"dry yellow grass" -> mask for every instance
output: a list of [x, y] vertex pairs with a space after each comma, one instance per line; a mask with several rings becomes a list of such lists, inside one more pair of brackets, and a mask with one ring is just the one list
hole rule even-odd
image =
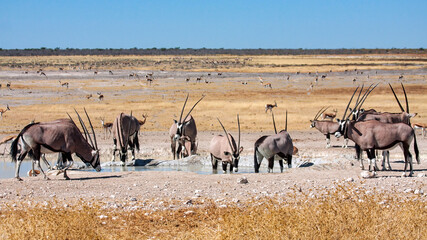
[[78, 203], [64, 206], [64, 202], [52, 202], [30, 206], [25, 202], [3, 206], [0, 210], [0, 238], [5, 239], [146, 239], [150, 238], [163, 239], [427, 239], [426, 203], [416, 195], [399, 196], [398, 194], [366, 192], [349, 184], [337, 184], [335, 188], [321, 195], [313, 196], [309, 192], [301, 193], [297, 191], [285, 198], [264, 198], [247, 202], [220, 207], [208, 200], [203, 205], [172, 210], [127, 210], [103, 208], [104, 204], [95, 201]]

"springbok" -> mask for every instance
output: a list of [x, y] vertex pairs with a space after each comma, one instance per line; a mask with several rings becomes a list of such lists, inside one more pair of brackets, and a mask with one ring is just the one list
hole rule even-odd
[[[400, 113], [391, 113], [383, 112], [385, 113], [377, 112], [364, 112], [359, 115], [356, 121], [361, 121], [376, 120], [383, 123], [404, 123], [410, 125], [410, 119], [418, 114], [417, 113], [409, 114], [409, 108], [408, 101], [405, 89], [402, 83], [401, 85], [405, 96], [406, 106], [407, 110], [405, 111], [400, 103], [400, 102], [390, 83], [389, 85], [402, 112]], [[383, 151], [382, 171], [387, 169], [385, 165], [387, 162], [388, 169], [391, 170], [391, 166], [389, 160], [389, 151]], [[414, 135], [414, 146], [417, 154], [418, 148], [417, 141]], [[377, 166], [374, 167], [378, 168]]]
[[7, 90], [11, 90], [11, 83], [9, 81], [6, 85], [6, 87], [9, 89]]
[[[197, 143], [196, 145], [197, 131], [196, 124], [194, 118], [190, 114], [196, 106], [205, 96], [202, 96], [193, 106], [184, 118], [182, 118], [183, 114], [189, 95], [187, 97], [182, 108], [180, 116], [179, 121], [175, 120], [171, 127], [169, 131], [169, 135], [171, 140], [171, 149], [174, 160], [175, 158], [179, 159], [182, 152], [183, 158], [193, 154], [197, 153]], [[178, 150], [176, 146], [178, 142]], [[182, 151], [182, 147], [186, 151]]]
[[294, 150], [292, 139], [287, 131], [287, 110], [286, 113], [286, 118], [285, 129], [277, 133], [274, 117], [274, 114], [272, 113], [273, 122], [275, 133], [274, 135], [260, 137], [254, 144], [254, 163], [255, 173], [258, 173], [263, 158], [266, 158], [268, 161], [268, 171], [269, 173], [273, 171], [274, 163], [275, 160], [278, 160], [279, 162], [281, 172], [283, 172], [283, 159], [286, 159], [288, 166], [288, 168], [292, 168], [292, 157]]
[[[128, 147], [129, 146], [131, 150], [132, 154], [132, 160], [135, 160], [135, 147], [139, 152], [139, 146], [138, 133], [140, 129], [139, 123], [137, 119], [131, 115], [127, 115], [121, 112], [116, 118], [113, 124], [113, 138], [114, 148], [112, 157], [112, 161], [115, 161], [115, 152], [118, 151], [118, 146], [120, 149], [119, 153], [120, 155], [120, 159], [123, 164], [125, 163], [127, 157]], [[116, 144], [118, 140], [119, 144]]]
[[426, 135], [427, 124], [421, 123], [413, 123], [412, 126], [414, 129], [414, 130], [417, 129], [422, 129], [422, 136], [425, 137]]
[[97, 92], [99, 102], [100, 100], [101, 102], [104, 98], [104, 95], [100, 92]]
[[326, 112], [322, 113], [322, 118], [323, 120], [328, 119], [332, 121], [334, 121], [332, 120], [336, 117], [337, 111], [337, 109], [333, 109], [332, 112]]
[[109, 122], [106, 123], [104, 117], [101, 117], [101, 123], [104, 130], [104, 139], [107, 139], [108, 135], [108, 133], [110, 134], [112, 133], [112, 129], [113, 123]]
[[238, 128], [239, 132], [238, 136], [239, 136], [237, 145], [232, 135], [228, 133], [223, 125], [219, 119], [218, 120], [220, 124], [224, 131], [225, 135], [217, 135], [213, 137], [210, 143], [209, 149], [213, 170], [217, 171], [218, 161], [222, 161], [223, 172], [225, 173], [227, 170], [227, 165], [230, 164], [230, 172], [234, 171], [238, 173], [238, 164], [240, 159], [240, 155], [243, 150], [243, 147], [240, 147], [240, 126], [239, 115], [237, 115]]
[[[349, 120], [351, 113], [347, 117], [346, 115], [348, 104], [342, 120], [337, 119], [337, 121], [340, 125], [339, 130], [335, 133], [335, 137], [346, 136], [356, 144], [356, 155], [361, 164], [363, 170], [363, 164], [360, 160], [360, 151], [366, 151], [367, 154], [370, 161], [369, 171], [375, 171], [375, 160], [376, 162], [375, 150], [385, 150], [400, 145], [403, 151], [405, 159], [405, 163], [404, 172], [406, 173], [408, 162], [410, 166], [410, 172], [409, 176], [413, 176], [412, 155], [409, 150], [410, 145], [415, 135], [412, 127], [405, 123], [383, 123], [375, 120], [361, 121]], [[416, 158], [419, 164], [419, 154], [416, 150]], [[355, 110], [357, 106], [361, 102], [356, 102]]]
[[3, 118], [3, 114], [7, 111], [10, 110], [8, 103], [5, 109], [0, 109], [0, 118], [2, 119]]
[[[330, 140], [330, 135], [335, 133], [338, 129], [339, 128], [339, 124], [335, 122], [328, 120], [318, 120], [318, 119], [322, 113], [328, 109], [323, 107], [317, 112], [313, 120], [310, 120], [311, 124], [310, 123], [310, 128], [315, 128], [325, 135], [326, 139], [326, 148], [327, 148], [331, 147]], [[342, 147], [347, 148], [348, 143], [348, 139], [346, 138], [345, 137], [344, 143]]]
[[264, 88], [268, 88], [272, 89], [272, 87], [271, 83], [267, 83], [269, 82], [265, 83], [262, 84]]
[[[40, 166], [40, 160], [41, 154], [56, 152], [63, 153], [69, 162], [68, 166], [65, 167], [63, 171], [65, 179], [69, 179], [66, 172], [73, 163], [72, 154], [75, 153], [83, 162], [88, 163], [99, 172], [101, 169], [99, 157], [99, 150], [97, 146], [96, 136], [90, 119], [85, 109], [84, 109], [92, 131], [93, 136], [93, 140], [83, 121], [77, 111], [76, 112], [84, 133], [84, 137], [70, 116], [70, 119], [60, 119], [55, 121], [42, 123], [32, 123], [24, 127], [12, 143], [10, 153], [11, 151], [12, 160], [16, 162], [15, 179], [22, 180], [19, 176], [19, 172], [22, 161], [29, 152], [32, 151], [33, 159], [43, 174], [45, 179], [49, 179], [48, 178]], [[17, 159], [18, 149], [18, 141], [21, 146], [21, 151]]]
[[68, 82], [64, 82], [64, 83], [60, 81], [62, 80], [58, 80], [61, 86], [62, 87], [66, 87], [68, 90], [69, 86], [69, 83]]
[[277, 105], [276, 101], [275, 100], [274, 103], [275, 104], [266, 104], [265, 107], [265, 112], [266, 114], [269, 109], [271, 114], [273, 108], [278, 106]]

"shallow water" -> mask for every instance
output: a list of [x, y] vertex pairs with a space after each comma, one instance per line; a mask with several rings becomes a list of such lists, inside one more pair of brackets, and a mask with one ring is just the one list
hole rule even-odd
[[[213, 171], [213, 170], [211, 165], [206, 165], [198, 164], [194, 165], [184, 164], [182, 165], [171, 164], [167, 165], [147, 166], [103, 166], [101, 172], [112, 172], [135, 171], [172, 171], [193, 172], [199, 174], [223, 174], [222, 167], [219, 163], [217, 172]], [[15, 170], [15, 164], [9, 160], [0, 160], [0, 178], [4, 179], [7, 178], [13, 178]], [[26, 177], [28, 172], [32, 166], [31, 161], [27, 160], [22, 162], [20, 169], [20, 177]], [[233, 172], [233, 174], [250, 173], [254, 173], [254, 167], [245, 165], [243, 166], [239, 166], [239, 170], [237, 173]], [[260, 173], [268, 172], [265, 166], [260, 168]], [[91, 167], [80, 170], [83, 171], [96, 171]], [[81, 166], [84, 164], [81, 162], [75, 162], [73, 166]], [[278, 165], [274, 167], [274, 172], [280, 172]], [[46, 172], [47, 167], [43, 162], [41, 165]], [[49, 164], [54, 165], [54, 160]], [[228, 170], [226, 174], [230, 174]]]

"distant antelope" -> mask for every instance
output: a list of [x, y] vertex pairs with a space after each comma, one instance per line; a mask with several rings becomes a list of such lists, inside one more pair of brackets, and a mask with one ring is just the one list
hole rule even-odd
[[102, 94], [100, 93], [102, 92], [97, 92], [99, 101], [102, 101], [104, 99], [104, 95]]
[[47, 79], [47, 75], [43, 72], [40, 72], [41, 77], [42, 76], [45, 76]]
[[6, 87], [9, 89], [7, 90], [11, 90], [11, 83], [9, 81], [6, 85]]
[[104, 139], [107, 139], [108, 137], [108, 133], [111, 134], [113, 123], [109, 122], [105, 123], [105, 118], [103, 117], [101, 117], [101, 123], [104, 130]]
[[148, 85], [150, 85], [150, 87], [153, 81], [153, 79], [151, 78], [147, 78], [146, 80]]
[[153, 72], [149, 73], [147, 73], [146, 76], [146, 78], [152, 78], [153, 76]]
[[320, 77], [323, 79], [324, 79], [328, 76], [325, 74]]
[[404, 77], [405, 76], [401, 75], [399, 76], [399, 80], [403, 79]]
[[113, 75], [113, 73], [110, 69], [109, 74], [112, 75]]
[[3, 118], [3, 114], [7, 111], [10, 110], [8, 103], [5, 109], [0, 109], [0, 114], [1, 120]]
[[187, 78], [185, 79], [187, 83], [190, 81], [190, 78]]
[[323, 120], [328, 119], [332, 120], [331, 121], [335, 118], [337, 113], [337, 109], [333, 109], [333, 111], [331, 112], [326, 112], [322, 113], [322, 118]]
[[197, 77], [196, 80], [196, 82], [200, 82], [202, 79], [202, 77]]
[[69, 84], [70, 83], [66, 82], [62, 83], [59, 79], [59, 82], [61, 86], [62, 87], [66, 87], [68, 90]]
[[413, 123], [412, 126], [415, 129], [413, 130], [418, 129], [422, 129], [422, 134], [424, 138], [426, 135], [427, 124], [419, 123]]
[[92, 98], [92, 94], [89, 94], [85, 96], [87, 99], [88, 99]]
[[263, 81], [262, 77], [258, 76], [259, 81], [262, 85], [264, 83], [264, 79]]
[[272, 87], [271, 83], [264, 83], [262, 84], [264, 88], [268, 88], [272, 89]]
[[271, 110], [275, 107], [277, 107], [277, 104], [275, 100], [274, 103], [275, 104], [266, 104], [265, 107], [265, 112], [266, 114], [269, 109], [271, 113], [273, 111]]
[[[148, 115], [144, 114], [142, 114], [143, 120], [138, 120], [139, 123], [141, 127], [145, 124], [147, 119]], [[141, 131], [138, 132], [141, 133]]]
[[222, 74], [222, 72], [218, 72], [218, 76], [221, 76]]

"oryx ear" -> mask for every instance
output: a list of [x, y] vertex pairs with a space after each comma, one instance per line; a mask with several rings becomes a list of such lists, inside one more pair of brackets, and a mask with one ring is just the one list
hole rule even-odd
[[190, 124], [191, 121], [187, 121], [189, 122], [185, 122], [184, 125], [186, 125], [186, 126]]
[[244, 146], [240, 147], [239, 151], [239, 155], [243, 150], [243, 147]]
[[173, 120], [175, 124], [177, 124], [177, 120], [173, 119], [175, 120]]
[[351, 113], [353, 109], [351, 108], [349, 108], [349, 109]]
[[418, 114], [416, 113], [412, 113], [414, 114], [409, 114], [409, 118], [412, 118], [416, 116]]
[[311, 124], [313, 121], [314, 120], [310, 120]]
[[340, 121], [341, 120], [337, 118], [336, 120], [339, 124]]
[[225, 151], [224, 150], [224, 155], [228, 156], [231, 155], [229, 152]]

